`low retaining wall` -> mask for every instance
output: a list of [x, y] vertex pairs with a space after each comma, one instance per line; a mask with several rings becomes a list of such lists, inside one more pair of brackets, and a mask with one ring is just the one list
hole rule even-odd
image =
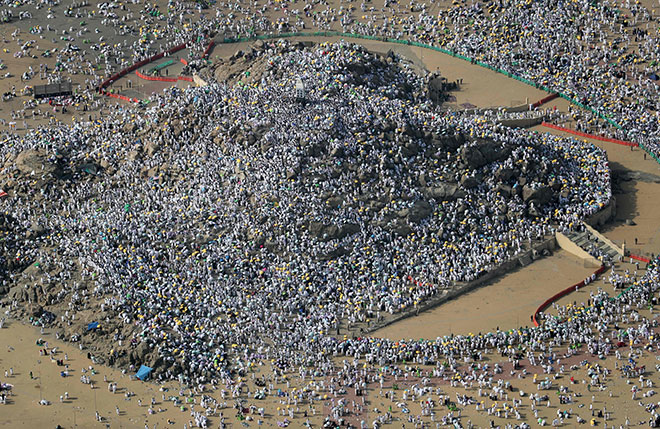
[[540, 124], [543, 122], [543, 118], [530, 118], [512, 119], [508, 119], [498, 120], [497, 122], [504, 126], [512, 128], [529, 128]]
[[615, 218], [616, 214], [616, 199], [612, 196], [608, 204], [596, 213], [590, 216], [583, 221], [590, 226], [594, 226], [596, 225], [600, 226], [604, 225], [611, 220]]
[[[412, 316], [431, 309], [479, 287], [488, 281], [505, 274], [520, 266], [519, 260], [527, 257], [532, 259], [535, 252], [541, 252], [544, 250], [554, 250], [556, 247], [556, 241], [554, 235], [533, 246], [533, 248], [514, 257], [503, 263], [493, 270], [470, 282], [460, 285], [455, 286], [444, 295], [437, 295], [431, 298], [422, 305], [420, 305], [416, 308], [412, 307], [406, 309], [400, 313], [395, 313], [392, 318], [386, 321], [368, 328], [365, 333], [371, 333]], [[415, 279], [410, 280], [419, 284]]]
[[571, 240], [562, 233], [557, 231], [555, 237], [559, 247], [575, 256], [580, 259], [584, 261], [586, 265], [597, 267], [601, 266], [601, 262], [599, 261]]
[[506, 112], [511, 112], [515, 113], [520, 112], [530, 111], [530, 105], [528, 104], [521, 104], [521, 105], [509, 107], [504, 107], [502, 110]]
[[613, 143], [626, 146], [631, 146], [636, 147], [640, 146], [637, 143], [619, 140], [592, 134], [585, 133], [544, 122], [541, 125], [545, 127], [565, 132], [582, 137], [584, 137], [601, 141]]

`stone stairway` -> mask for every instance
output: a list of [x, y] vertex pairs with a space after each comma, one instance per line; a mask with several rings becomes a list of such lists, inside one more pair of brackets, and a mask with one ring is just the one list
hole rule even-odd
[[571, 231], [564, 234], [564, 235], [577, 245], [587, 252], [592, 254], [592, 250], [597, 249], [602, 255], [607, 255], [607, 259], [614, 261], [618, 258], [619, 252], [615, 249], [600, 239], [595, 235], [587, 231], [577, 232], [579, 231]]
[[523, 267], [527, 266], [533, 262], [531, 255], [532, 254], [526, 253], [522, 255], [524, 256], [519, 257], [518, 260], [519, 264]]

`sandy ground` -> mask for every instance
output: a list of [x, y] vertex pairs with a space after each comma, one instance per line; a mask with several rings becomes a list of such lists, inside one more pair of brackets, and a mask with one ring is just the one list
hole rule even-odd
[[[660, 165], [649, 156], [644, 157], [644, 152], [638, 148], [632, 150], [628, 147], [599, 141], [592, 139], [582, 139], [590, 142], [607, 151], [610, 163], [610, 167], [616, 175], [623, 178], [620, 182], [620, 189], [613, 189], [617, 202], [617, 213], [615, 221], [608, 224], [601, 230], [608, 238], [620, 246], [625, 242], [631, 253], [648, 256], [652, 253], [657, 255], [660, 247], [660, 224], [658, 224], [657, 205], [660, 195]], [[555, 134], [562, 135], [570, 135], [567, 133], [559, 132], [540, 126], [532, 128], [538, 131], [545, 132], [551, 131]], [[625, 224], [627, 220], [632, 220], [634, 225]], [[639, 176], [635, 175], [639, 173], [646, 173]]]
[[[119, 428], [144, 428], [147, 423], [149, 428], [182, 427], [186, 423], [190, 429], [191, 404], [186, 403], [183, 411], [167, 400], [171, 395], [183, 399], [189, 396], [189, 389], [182, 390], [173, 382], [162, 386], [166, 391], [154, 383], [131, 380], [128, 373], [124, 374], [119, 370], [103, 366], [94, 365], [86, 356], [86, 350], [79, 350], [75, 345], [59, 342], [47, 329], [43, 334], [36, 328], [11, 320], [0, 332], [0, 381], [14, 385], [6, 405], [0, 404], [0, 426], [33, 428], [44, 425], [51, 428], [58, 424], [68, 428], [106, 427]], [[259, 407], [265, 407], [264, 426], [275, 426], [277, 407], [284, 407], [274, 395], [262, 401], [251, 401]], [[63, 363], [69, 365], [69, 377], [63, 378], [60, 374], [65, 368], [51, 361], [51, 355], [44, 356], [39, 353], [45, 346], [40, 347], [35, 343], [40, 339], [47, 341], [50, 348], [57, 346], [58, 350], [53, 358], [57, 360], [69, 358]], [[235, 424], [229, 427], [240, 427], [235, 418], [237, 411], [233, 408], [234, 402], [229, 394], [224, 409], [218, 409], [218, 415], [210, 419], [216, 423], [211, 427], [217, 427], [221, 413]], [[320, 423], [324, 403], [318, 403], [315, 407], [318, 412], [315, 418], [309, 410], [309, 418], [316, 426]], [[84, 369], [93, 382], [94, 388], [79, 381]], [[271, 372], [268, 367], [254, 369], [255, 376]], [[110, 382], [118, 384], [115, 394], [107, 390]], [[155, 398], [154, 415], [148, 412], [152, 398]], [[286, 382], [273, 385], [287, 391]], [[95, 410], [104, 418], [102, 422], [96, 421]], [[39, 405], [41, 398], [49, 401], [51, 405]], [[201, 395], [192, 395], [198, 405]], [[192, 403], [192, 410], [198, 410], [202, 408]], [[4, 376], [4, 372], [13, 370], [13, 375]], [[126, 392], [130, 392], [135, 395], [126, 399]], [[68, 399], [59, 400], [68, 391]], [[213, 394], [220, 399], [220, 391]], [[90, 367], [96, 371], [93, 376]]]
[[593, 268], [586, 267], [575, 257], [566, 251], [558, 250], [553, 255], [539, 259], [529, 266], [519, 269], [486, 284], [477, 289], [413, 318], [409, 318], [374, 332], [372, 336], [395, 339], [409, 339], [414, 332], [414, 338], [435, 339], [452, 333], [462, 335], [472, 333], [487, 332], [497, 327], [503, 330], [512, 329], [527, 325], [531, 326], [530, 316], [548, 297], [585, 278], [593, 272]]

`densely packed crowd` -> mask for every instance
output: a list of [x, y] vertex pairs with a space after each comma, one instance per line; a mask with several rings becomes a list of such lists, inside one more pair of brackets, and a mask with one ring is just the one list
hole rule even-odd
[[[422, 81], [410, 72], [379, 67], [372, 55], [352, 45], [326, 45], [303, 51], [279, 41], [254, 55], [266, 57], [271, 66], [258, 82], [183, 91], [174, 88], [154, 97], [152, 108], [112, 107], [102, 111], [103, 121], [40, 129], [22, 139], [10, 137], [0, 151], [4, 158], [37, 149], [43, 165], [25, 177], [15, 176], [17, 193], [1, 203], [22, 228], [44, 231], [35, 241], [23, 241], [18, 231], [2, 243], [17, 263], [39, 264], [40, 271], [5, 277], [4, 285], [25, 284], [27, 289], [51, 290], [50, 303], [70, 302], [62, 321], [71, 323], [77, 310], [91, 304], [90, 297], [101, 298], [107, 325], [137, 325], [140, 329], [131, 339], [115, 333], [116, 350], [146, 342], [156, 351], [149, 359], [159, 375], [196, 383], [243, 373], [262, 359], [272, 359], [279, 370], [289, 372], [306, 364], [316, 376], [332, 372], [332, 356], [352, 356], [382, 366], [404, 362], [429, 363], [479, 357], [481, 350], [496, 348], [506, 355], [517, 344], [545, 354], [553, 344], [586, 344], [592, 353], [606, 355], [612, 348], [611, 339], [593, 335], [593, 328], [628, 320], [630, 311], [648, 304], [658, 285], [658, 265], [650, 268], [619, 301], [597, 294], [594, 307], [561, 309], [572, 317], [566, 324], [549, 318], [543, 328], [416, 342], [398, 342], [368, 338], [337, 338], [341, 321], [362, 322], [415, 306], [452, 282], [472, 280], [526, 248], [529, 241], [551, 232], [554, 227], [569, 228], [610, 201], [607, 161], [598, 149], [572, 140], [497, 127], [460, 114], [441, 113], [418, 96]], [[107, 24], [143, 36], [135, 45], [102, 44], [99, 58], [108, 73], [166, 48], [186, 41], [199, 52], [213, 32], [237, 35], [316, 28], [414, 40], [443, 47], [570, 95], [623, 126], [614, 136], [643, 143], [650, 152], [658, 154], [658, 85], [647, 78], [659, 60], [657, 24], [639, 3], [622, 2], [630, 17], [609, 3], [513, 1], [460, 4], [436, 11], [420, 5], [389, 16], [362, 5], [362, 20], [349, 8], [319, 10], [309, 3], [300, 15], [285, 6], [278, 20], [236, 3], [218, 4], [216, 17], [186, 25], [183, 9], [162, 19], [144, 8], [145, 29], [126, 28], [109, 10]], [[579, 128], [612, 132], [609, 125], [587, 111], [573, 111]], [[290, 99], [298, 76], [305, 82], [309, 101], [303, 106]], [[359, 367], [344, 367], [342, 385], [361, 386]], [[631, 342], [650, 341], [650, 330], [645, 326], [625, 332]], [[95, 76], [93, 65], [72, 54], [71, 68]], [[484, 143], [493, 150], [491, 159], [477, 151]], [[5, 165], [2, 175], [14, 174], [13, 165]], [[86, 83], [91, 88], [101, 80], [98, 76]], [[130, 46], [135, 57], [123, 55]]]
[[[364, 35], [416, 41], [444, 48], [561, 92], [614, 121], [620, 128], [613, 128], [609, 122], [586, 110], [574, 110], [577, 126], [585, 130], [603, 131], [618, 138], [639, 142], [657, 156], [660, 152], [657, 131], [660, 126], [659, 89], [658, 81], [651, 78], [660, 68], [660, 36], [656, 16], [640, 2], [592, 2], [584, 0], [567, 4], [545, 1], [530, 4], [527, 0], [507, 0], [472, 4], [455, 2], [451, 5], [416, 3], [408, 5], [387, 1], [385, 9], [376, 9], [363, 2], [360, 9], [342, 6], [337, 8], [327, 5], [325, 11], [315, 11], [311, 4], [303, 8], [314, 29], [337, 30]], [[225, 34], [244, 35], [282, 31], [304, 31], [309, 24], [297, 9], [284, 9], [286, 23], [269, 21], [264, 15], [257, 19], [256, 11], [244, 10], [245, 19], [220, 19], [214, 26]]]
[[[50, 303], [69, 301], [72, 314], [93, 296], [104, 299], [103, 310], [126, 324], [138, 323], [142, 340], [153, 346], [160, 375], [195, 375], [201, 381], [226, 370], [230, 354], [235, 371], [266, 352], [283, 367], [317, 359], [342, 320], [362, 321], [413, 306], [456, 281], [470, 281], [529, 247], [529, 242], [553, 231], [553, 225], [568, 226], [606, 206], [611, 196], [606, 157], [597, 147], [572, 140], [495, 126], [471, 116], [443, 113], [420, 97], [422, 80], [406, 69], [392, 66], [354, 44], [325, 45], [303, 50], [282, 42], [265, 46], [262, 54], [268, 67], [258, 84], [229, 86], [217, 85], [184, 91], [173, 88], [158, 96], [148, 110], [112, 108], [101, 123], [79, 122], [70, 127], [50, 127], [7, 142], [2, 155], [36, 155], [42, 171], [20, 171], [21, 162], [8, 163], [1, 173], [15, 176], [17, 196], [2, 202], [21, 226], [45, 232], [15, 249], [17, 259], [39, 264], [41, 272], [29, 279], [13, 274], [5, 282], [25, 282], [28, 289], [59, 285]], [[308, 101], [303, 105], [290, 96], [299, 76], [305, 83]]]

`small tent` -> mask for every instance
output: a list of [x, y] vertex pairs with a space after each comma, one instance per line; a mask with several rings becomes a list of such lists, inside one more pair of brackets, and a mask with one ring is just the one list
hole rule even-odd
[[660, 75], [659, 77], [657, 73], [653, 73], [649, 75], [649, 79], [654, 80], [652, 81], [656, 81], [660, 80]]
[[87, 329], [88, 331], [93, 330], [99, 327], [99, 322], [92, 322], [87, 325]]
[[152, 370], [153, 369], [149, 367], [142, 364], [136, 374], [136, 377], [143, 381], [145, 381], [148, 377]]

